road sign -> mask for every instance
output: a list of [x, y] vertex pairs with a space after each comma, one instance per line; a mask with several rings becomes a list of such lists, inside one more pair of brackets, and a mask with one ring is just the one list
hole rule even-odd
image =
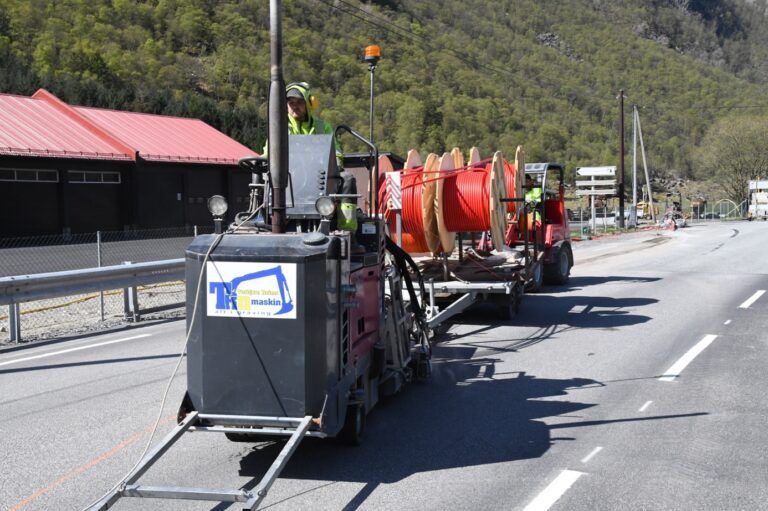
[[608, 180], [603, 179], [601, 180], [579, 180], [575, 181], [576, 186], [616, 186], [616, 179]]
[[580, 167], [576, 169], [577, 175], [586, 177], [593, 176], [602, 176], [606, 177], [611, 176], [615, 176], [616, 168], [615, 166], [603, 166], [599, 167]]
[[616, 189], [603, 189], [601, 190], [578, 190], [574, 193], [578, 196], [609, 196], [616, 195]]

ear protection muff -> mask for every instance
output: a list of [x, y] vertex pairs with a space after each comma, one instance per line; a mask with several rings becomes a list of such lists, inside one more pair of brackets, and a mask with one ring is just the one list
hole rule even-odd
[[286, 91], [292, 88], [300, 88], [304, 90], [309, 98], [309, 106], [313, 111], [317, 109], [319, 105], [319, 102], [316, 96], [310, 93], [310, 85], [306, 82], [292, 82], [286, 86]]

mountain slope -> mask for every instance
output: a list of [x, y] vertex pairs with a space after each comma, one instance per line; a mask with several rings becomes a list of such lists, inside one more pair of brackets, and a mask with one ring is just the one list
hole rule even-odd
[[[692, 174], [691, 154], [714, 121], [732, 112], [764, 113], [756, 99], [765, 94], [766, 54], [765, 4], [729, 1], [635, 0], [619, 3], [606, 0], [477, 0], [473, 2], [397, 0], [285, 0], [284, 7], [286, 81], [309, 81], [320, 99], [322, 116], [333, 123], [345, 122], [367, 133], [369, 73], [355, 58], [361, 47], [374, 43], [381, 45], [384, 56], [376, 71], [375, 139], [382, 148], [401, 153], [412, 147], [433, 151], [477, 145], [487, 152], [499, 148], [511, 154], [519, 143], [526, 147], [530, 160], [558, 160], [574, 166], [618, 163], [618, 90], [625, 89], [628, 133], [630, 104], [639, 105], [651, 167], [658, 173]], [[140, 2], [125, 0], [0, 0], [0, 91], [27, 94], [44, 86], [70, 103], [200, 117], [249, 146], [260, 148], [266, 135], [266, 101], [269, 77], [268, 3], [261, 0], [159, 0]]]

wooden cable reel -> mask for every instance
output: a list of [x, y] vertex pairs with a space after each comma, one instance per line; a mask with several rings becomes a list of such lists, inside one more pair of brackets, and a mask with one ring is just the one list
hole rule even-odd
[[[440, 161], [441, 179], [438, 180], [435, 208], [439, 235], [444, 252], [449, 253], [455, 248], [455, 232], [491, 231], [495, 248], [500, 251], [504, 246], [504, 237], [506, 230], [506, 209], [500, 199], [506, 196], [506, 187], [502, 152], [495, 153], [492, 162], [483, 168], [465, 169], [459, 149], [454, 149], [451, 154], [445, 153]], [[474, 148], [470, 153], [471, 164], [480, 163], [479, 152]], [[454, 174], [449, 171], [458, 169]]]
[[[520, 209], [513, 203], [503, 204], [500, 199], [507, 197], [518, 197], [522, 195], [522, 172], [516, 172], [524, 167], [524, 154], [521, 147], [517, 148], [515, 166], [504, 161], [502, 152], [496, 152], [489, 163], [483, 161], [477, 148], [473, 147], [469, 153], [469, 161], [466, 166], [461, 151], [457, 148], [440, 156], [430, 153], [422, 167], [418, 153], [414, 150], [409, 151], [401, 178], [402, 248], [411, 253], [451, 254], [455, 248], [456, 234], [460, 232], [490, 231], [495, 249], [500, 251], [504, 248], [508, 216]], [[380, 203], [391, 232], [394, 236], [397, 228], [391, 198], [390, 177], [382, 180], [383, 195]], [[392, 165], [388, 158], [380, 157], [380, 169], [385, 177], [392, 172]]]
[[438, 235], [443, 253], [451, 254], [455, 247], [455, 241], [456, 233], [448, 230], [445, 221], [445, 212], [443, 196], [446, 180], [454, 178], [456, 176], [446, 176], [447, 172], [459, 168], [463, 167], [463, 157], [459, 148], [454, 148], [451, 153], [445, 153], [440, 157], [438, 166], [440, 173], [440, 178], [436, 182], [436, 191], [434, 204], [435, 214], [438, 230]]

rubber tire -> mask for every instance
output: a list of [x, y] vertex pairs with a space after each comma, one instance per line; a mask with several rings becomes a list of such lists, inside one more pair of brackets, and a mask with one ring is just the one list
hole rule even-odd
[[505, 295], [494, 296], [493, 301], [497, 307], [500, 319], [507, 321], [512, 320], [516, 317], [519, 310], [519, 301], [515, 295], [516, 294]]
[[345, 444], [353, 446], [358, 446], [362, 443], [365, 426], [365, 412], [363, 404], [350, 404], [347, 409], [344, 425], [339, 434], [339, 439]]
[[539, 291], [543, 283], [544, 277], [544, 270], [541, 263], [536, 263], [533, 268], [532, 277], [526, 284], [526, 291], [530, 293], [534, 293]]
[[563, 285], [568, 283], [571, 265], [570, 249], [566, 247], [562, 247], [558, 254], [556, 262], [546, 265], [545, 264], [544, 275], [545, 280], [548, 284]]

